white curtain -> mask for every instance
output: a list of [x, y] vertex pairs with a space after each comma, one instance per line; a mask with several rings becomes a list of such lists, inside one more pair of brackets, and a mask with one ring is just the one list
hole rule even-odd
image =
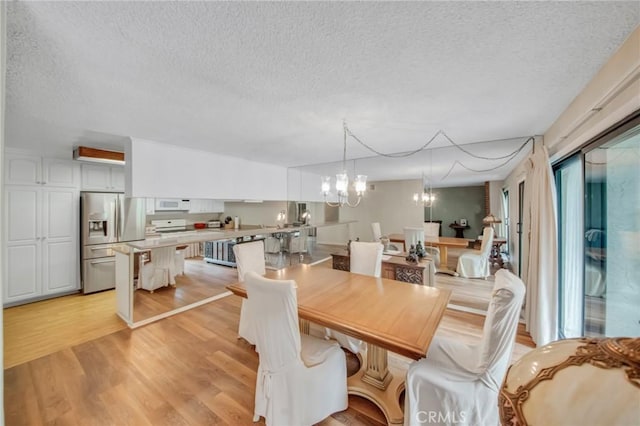
[[581, 172], [582, 162], [575, 160], [559, 171], [560, 175], [560, 222], [562, 226], [560, 230], [560, 240], [562, 244], [562, 250], [560, 260], [562, 266], [561, 271], [562, 294], [561, 301], [561, 313], [562, 319], [561, 323], [560, 338], [571, 338], [583, 336], [583, 267], [584, 263], [583, 248], [583, 220], [584, 210], [582, 197], [583, 191], [582, 176]]
[[557, 339], [558, 323], [558, 264], [556, 206], [556, 194], [553, 176], [546, 147], [541, 145], [535, 147], [529, 159], [524, 194], [524, 228], [523, 245], [526, 247], [522, 275], [527, 287], [525, 310], [525, 321], [529, 332], [536, 345], [541, 346]]

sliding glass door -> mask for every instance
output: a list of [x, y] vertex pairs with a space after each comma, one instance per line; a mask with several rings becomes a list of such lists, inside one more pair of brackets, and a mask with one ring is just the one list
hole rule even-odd
[[585, 334], [599, 336], [640, 336], [640, 155], [640, 123], [594, 149], [585, 152], [585, 278]]
[[554, 171], [558, 198], [559, 284], [559, 335], [564, 338], [580, 336], [640, 336], [640, 207], [640, 116], [606, 135], [573, 156], [554, 166]]
[[582, 155], [577, 154], [554, 167], [554, 175], [556, 184], [558, 224], [558, 252], [559, 260], [558, 264], [559, 284], [559, 334], [560, 338], [568, 338], [583, 336], [583, 240], [582, 236], [584, 227], [583, 222], [583, 215], [584, 209], [582, 201], [583, 190]]

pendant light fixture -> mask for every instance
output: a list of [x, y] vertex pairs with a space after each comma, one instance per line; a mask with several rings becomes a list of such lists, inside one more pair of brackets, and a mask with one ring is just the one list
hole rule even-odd
[[345, 121], [343, 121], [343, 150], [342, 173], [336, 174], [336, 178], [335, 189], [337, 197], [337, 202], [331, 202], [326, 199], [331, 193], [331, 176], [322, 176], [321, 188], [326, 204], [333, 207], [341, 207], [343, 206], [354, 207], [358, 206], [366, 190], [366, 175], [356, 175], [354, 179], [354, 190], [357, 198], [355, 202], [350, 202], [349, 197], [349, 179], [346, 168], [347, 127]]

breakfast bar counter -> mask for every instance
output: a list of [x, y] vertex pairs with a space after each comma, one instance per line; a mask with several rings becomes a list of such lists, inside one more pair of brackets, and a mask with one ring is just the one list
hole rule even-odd
[[174, 236], [168, 237], [154, 237], [139, 241], [132, 241], [127, 243], [130, 247], [140, 250], [146, 250], [163, 247], [168, 247], [201, 242], [232, 239], [244, 237], [249, 237], [257, 235], [266, 235], [278, 233], [286, 233], [325, 227], [343, 225], [356, 222], [357, 221], [340, 221], [338, 222], [325, 222], [300, 226], [279, 228], [277, 227], [242, 227], [239, 229], [222, 229], [218, 231], [212, 231], [209, 229], [179, 233]]

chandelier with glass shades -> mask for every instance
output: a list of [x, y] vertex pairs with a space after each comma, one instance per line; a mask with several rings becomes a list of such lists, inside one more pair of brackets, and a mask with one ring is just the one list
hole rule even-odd
[[321, 188], [326, 204], [333, 207], [343, 207], [341, 206], [355, 207], [359, 205], [366, 190], [366, 175], [356, 175], [353, 182], [354, 190], [357, 198], [354, 203], [349, 200], [349, 178], [346, 169], [347, 126], [345, 121], [343, 121], [343, 131], [344, 135], [343, 144], [343, 150], [342, 173], [336, 174], [336, 178], [335, 189], [337, 197], [337, 202], [330, 202], [327, 198], [331, 193], [331, 176], [322, 176], [322, 184]]
[[413, 201], [415, 202], [416, 206], [421, 204], [425, 207], [431, 207], [435, 200], [435, 196], [432, 191], [431, 185], [431, 181], [429, 179], [429, 189], [425, 184], [425, 177], [423, 172], [421, 183], [421, 191], [417, 192], [413, 194]]

